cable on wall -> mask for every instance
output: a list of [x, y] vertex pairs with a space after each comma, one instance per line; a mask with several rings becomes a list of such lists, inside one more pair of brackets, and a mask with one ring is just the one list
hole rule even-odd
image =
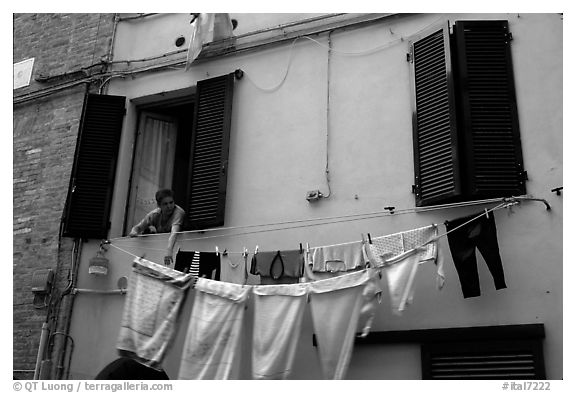
[[[408, 40], [424, 31], [430, 27], [435, 25], [440, 21], [446, 18], [441, 17], [430, 23], [416, 32], [406, 37], [400, 37], [400, 38], [370, 49], [355, 52], [335, 50], [331, 48], [330, 40], [328, 46], [308, 36], [301, 36], [297, 37], [292, 41], [288, 57], [288, 63], [286, 69], [282, 78], [278, 84], [272, 87], [263, 87], [258, 84], [245, 72], [245, 75], [250, 82], [258, 89], [264, 92], [270, 93], [279, 89], [284, 83], [288, 75], [293, 59], [293, 49], [296, 42], [301, 39], [307, 39], [324, 48], [328, 49], [329, 52], [337, 55], [346, 56], [365, 56], [385, 50], [400, 44], [407, 40]], [[335, 30], [329, 30], [329, 35]]]
[[331, 39], [331, 35], [333, 31], [328, 32], [328, 41], [327, 64], [327, 87], [326, 122], [326, 164], [325, 171], [326, 181], [328, 189], [328, 194], [323, 196], [325, 198], [329, 198], [332, 194], [330, 181], [329, 160], [329, 137], [331, 128], [330, 117], [330, 84], [331, 62], [332, 43]]

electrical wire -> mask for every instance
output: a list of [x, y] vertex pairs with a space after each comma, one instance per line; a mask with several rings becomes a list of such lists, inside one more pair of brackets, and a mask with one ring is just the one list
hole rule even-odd
[[[187, 64], [187, 59], [183, 60], [179, 60], [166, 64], [154, 65], [126, 71], [117, 71], [98, 74], [78, 80], [20, 96], [14, 97], [13, 104], [19, 104], [31, 100], [53, 94], [61, 90], [67, 89], [83, 83], [90, 83], [110, 77], [123, 76], [129, 76], [145, 72], [159, 71], [165, 69], [185, 69]], [[292, 60], [292, 51], [295, 44], [299, 39], [307, 39], [323, 47], [327, 46], [312, 38], [307, 36], [299, 36], [292, 41], [289, 56], [287, 68], [281, 81], [275, 86], [268, 88], [259, 86], [245, 71], [244, 76], [258, 89], [265, 92], [273, 92], [277, 90], [284, 84], [291, 66]], [[399, 44], [409, 37], [403, 37], [399, 39], [365, 51], [353, 52], [340, 51], [332, 49], [332, 53], [345, 56], [360, 56], [372, 54]], [[107, 64], [126, 62], [131, 63], [165, 57], [173, 54], [177, 54], [187, 50], [179, 50], [165, 54], [144, 59], [124, 60], [105, 62]], [[416, 35], [430, 26], [434, 25], [444, 18], [439, 18], [438, 20], [415, 33], [410, 36], [411, 37]], [[83, 70], [98, 65], [102, 65], [102, 62], [97, 64], [82, 68]], [[99, 87], [101, 92], [105, 83]], [[106, 83], [110, 80], [109, 78]]]
[[259, 90], [269, 93], [277, 91], [285, 82], [289, 73], [293, 59], [293, 49], [297, 41], [301, 39], [306, 39], [311, 41], [322, 47], [328, 49], [329, 53], [334, 53], [338, 55], [349, 56], [363, 56], [378, 52], [399, 44], [403, 42], [403, 38], [382, 45], [365, 51], [355, 52], [348, 52], [335, 50], [328, 46], [327, 46], [312, 38], [307, 36], [301, 36], [294, 39], [291, 44], [290, 47], [286, 69], [279, 83], [271, 87], [262, 87], [253, 80], [245, 70], [245, 77]]
[[292, 63], [293, 57], [292, 55], [294, 46], [298, 40], [305, 37], [298, 37], [293, 40], [289, 50], [287, 67], [282, 78], [279, 83], [274, 86], [269, 88], [260, 86], [251, 79], [248, 73], [244, 72], [244, 76], [258, 89], [262, 91], [270, 93], [274, 92], [280, 88], [284, 83], [287, 77]]
[[329, 137], [331, 128], [330, 117], [330, 86], [331, 56], [332, 46], [331, 35], [333, 31], [328, 32], [328, 44], [329, 42], [327, 57], [327, 94], [326, 102], [327, 100], [326, 109], [326, 164], [325, 171], [326, 181], [328, 189], [328, 194], [323, 197], [328, 199], [332, 194], [330, 181], [329, 162]]
[[[292, 41], [288, 57], [288, 63], [286, 69], [282, 78], [278, 84], [272, 87], [263, 87], [258, 84], [252, 79], [250, 78], [249, 73], [245, 71], [245, 77], [259, 90], [269, 93], [274, 92], [282, 86], [287, 78], [293, 59], [293, 49], [296, 42], [301, 39], [307, 39], [322, 47], [327, 49], [331, 53], [343, 56], [365, 56], [385, 50], [400, 44], [420, 34], [428, 28], [437, 24], [440, 21], [446, 19], [441, 17], [437, 19], [433, 22], [420, 29], [416, 32], [406, 37], [402, 37], [379, 46], [366, 50], [354, 52], [335, 50], [330, 45], [328, 46], [308, 36], [301, 36], [297, 37]], [[334, 31], [335, 30], [330, 30], [329, 35]]]

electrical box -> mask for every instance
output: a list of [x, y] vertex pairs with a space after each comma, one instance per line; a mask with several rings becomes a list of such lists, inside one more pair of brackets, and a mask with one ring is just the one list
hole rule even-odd
[[43, 270], [38, 270], [33, 273], [32, 282], [32, 292], [36, 294], [48, 294], [51, 290], [51, 286], [54, 278], [54, 274], [52, 269], [41, 269]]
[[324, 196], [323, 195], [319, 190], [313, 190], [307, 192], [306, 199], [309, 202], [313, 202], [317, 201]]

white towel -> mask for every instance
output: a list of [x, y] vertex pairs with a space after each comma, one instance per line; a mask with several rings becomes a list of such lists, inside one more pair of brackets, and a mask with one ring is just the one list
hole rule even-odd
[[266, 285], [253, 287], [254, 299], [254, 309], [253, 350], [252, 355], [253, 379], [286, 379], [291, 373], [296, 349], [300, 335], [302, 319], [306, 304], [307, 284], [290, 284], [288, 285]]
[[363, 292], [370, 277], [370, 272], [366, 270], [310, 283], [310, 302], [315, 335], [317, 339], [319, 356], [325, 379], [343, 379], [346, 374], [352, 353], [360, 312], [364, 302]]
[[185, 292], [193, 282], [193, 275], [185, 274], [140, 258], [135, 258], [132, 271], [129, 278], [120, 331], [116, 346], [121, 355], [132, 358], [145, 365], [158, 370], [162, 369], [161, 364], [167, 349], [175, 336], [180, 309], [183, 303]]
[[211, 280], [200, 277], [195, 287], [195, 299], [186, 337], [178, 379], [239, 379], [242, 336], [242, 329], [245, 311], [245, 306], [251, 287]]

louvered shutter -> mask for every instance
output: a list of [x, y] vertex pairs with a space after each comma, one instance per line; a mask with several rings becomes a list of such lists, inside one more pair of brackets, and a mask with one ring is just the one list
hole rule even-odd
[[455, 113], [448, 25], [434, 28], [432, 32], [427, 34], [411, 43], [411, 53], [410, 58], [415, 102], [414, 107], [413, 119], [415, 174], [415, 190], [417, 206], [424, 206], [448, 200], [460, 194], [459, 167], [457, 144], [456, 117]]
[[462, 107], [462, 126], [459, 133], [466, 151], [462, 157], [466, 192], [470, 197], [480, 198], [501, 197], [526, 194], [525, 179], [520, 141], [519, 128], [510, 45], [510, 37], [507, 21], [457, 21], [454, 28], [457, 56], [459, 102]]
[[506, 340], [508, 341], [472, 342], [459, 342], [427, 344], [422, 346], [422, 363], [423, 379], [459, 380], [464, 379], [490, 379], [495, 380], [506, 379], [513, 380], [536, 379], [545, 379], [545, 374], [542, 349], [542, 344], [540, 340]]
[[188, 223], [192, 229], [200, 229], [224, 225], [228, 159], [234, 80], [234, 73], [202, 81], [197, 83], [197, 98], [193, 128], [191, 165], [188, 198]]
[[109, 216], [115, 176], [118, 151], [125, 109], [125, 96], [115, 96], [88, 94], [85, 101], [84, 105], [68, 197], [63, 232], [64, 236], [71, 237], [101, 239], [106, 238], [109, 227]]

